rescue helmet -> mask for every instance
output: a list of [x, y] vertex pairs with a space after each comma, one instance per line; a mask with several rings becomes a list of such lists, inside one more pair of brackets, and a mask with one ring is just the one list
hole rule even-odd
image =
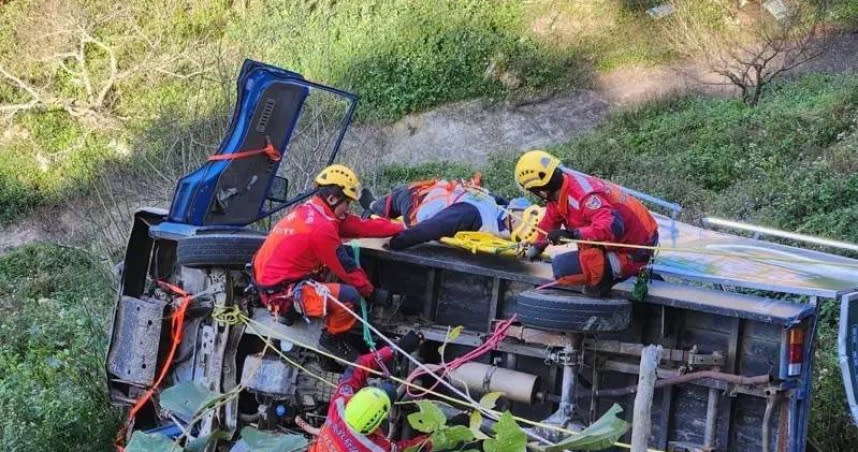
[[538, 225], [545, 214], [545, 208], [535, 205], [531, 205], [522, 211], [521, 218], [517, 218], [517, 224], [512, 231], [511, 236], [511, 240], [518, 242], [533, 243], [539, 235], [539, 230]]
[[542, 187], [548, 185], [555, 171], [560, 165], [560, 160], [543, 150], [532, 150], [523, 154], [519, 159], [515, 167], [515, 175], [517, 184], [521, 187], [527, 190]]
[[340, 188], [345, 196], [355, 202], [359, 199], [360, 185], [359, 181], [355, 173], [349, 168], [343, 165], [338, 164], [334, 164], [323, 169], [316, 177], [314, 181], [317, 187], [326, 186], [335, 186]]
[[376, 387], [364, 387], [355, 394], [346, 404], [344, 418], [348, 426], [355, 431], [363, 435], [369, 434], [376, 430], [387, 416], [391, 406], [391, 402], [389, 397], [385, 391]]

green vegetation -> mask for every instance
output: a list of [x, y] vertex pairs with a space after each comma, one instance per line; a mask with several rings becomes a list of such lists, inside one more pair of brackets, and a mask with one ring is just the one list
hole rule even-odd
[[[388, 120], [449, 101], [478, 96], [496, 96], [584, 82], [585, 65], [575, 61], [580, 53], [576, 49], [557, 50], [530, 33], [521, 2], [478, 0], [427, 3], [413, 0], [381, 1], [325, 1], [225, 2], [206, 1], [187, 4], [149, 0], [122, 7], [102, 0], [48, 1], [21, 0], [0, 5], [0, 112], [0, 119], [7, 127], [0, 140], [0, 222], [9, 222], [35, 207], [61, 201], [65, 195], [79, 196], [82, 190], [93, 187], [107, 162], [118, 161], [132, 172], [151, 173], [151, 166], [171, 168], [161, 162], [180, 145], [202, 155], [219, 142], [236, 74], [244, 57], [258, 59], [303, 73], [306, 77], [356, 92], [362, 97], [358, 117], [365, 120]], [[41, 39], [32, 30], [53, 30], [49, 39]]]
[[478, 96], [496, 96], [515, 88], [540, 88], [550, 84], [564, 85], [568, 82], [581, 82], [579, 64], [573, 65], [577, 51], [554, 52], [529, 33], [524, 18], [525, 7], [521, 2], [509, 0], [472, 0], [465, 2], [447, 0], [428, 3], [409, 0], [377, 1], [313, 2], [283, 1], [267, 2], [258, 12], [250, 13], [246, 22], [234, 22], [227, 33], [228, 38], [246, 45], [243, 54], [298, 71], [311, 79], [320, 80], [357, 93], [362, 99], [359, 119], [390, 119], [449, 101]]
[[[0, 136], [0, 222], [9, 222], [35, 208], [80, 196], [99, 182], [105, 168], [124, 167], [128, 174], [151, 175], [153, 168], [175, 170], [173, 155], [188, 165], [187, 155], [204, 155], [219, 142], [231, 102], [235, 76], [244, 58], [253, 58], [303, 73], [307, 78], [355, 92], [361, 97], [357, 117], [359, 121], [387, 121], [450, 101], [477, 97], [500, 98], [587, 84], [590, 72], [634, 64], [651, 64], [675, 59], [665, 38], [664, 22], [656, 22], [645, 13], [652, 1], [614, 0], [580, 2], [481, 0], [425, 2], [416, 0], [299, 0], [221, 2], [212, 0], [187, 3], [149, 0], [121, 6], [101, 0], [19, 0], [0, 4], [0, 122], [5, 130]], [[53, 30], [46, 38], [32, 30]]]
[[103, 378], [103, 357], [107, 342], [106, 331], [108, 308], [112, 291], [99, 263], [94, 263], [81, 251], [53, 246], [39, 245], [26, 247], [0, 257], [0, 370], [0, 412], [4, 413], [0, 423], [0, 449], [10, 451], [76, 451], [109, 450], [118, 425], [118, 414], [108, 406]]
[[[146, 0], [123, 6], [106, 0], [0, 1], [0, 225], [39, 207], [82, 198], [106, 177], [127, 182], [122, 195], [152, 191], [152, 186], [171, 188], [177, 175], [190, 169], [219, 142], [230, 109], [236, 75], [243, 58], [254, 58], [303, 73], [307, 78], [355, 92], [361, 97], [358, 121], [388, 121], [447, 102], [476, 97], [500, 98], [587, 84], [590, 71], [666, 62], [677, 57], [666, 41], [670, 21], [654, 22], [644, 11], [658, 2], [645, 0], [599, 0], [584, 2], [493, 0], [308, 0], [171, 2]], [[679, 202], [685, 206], [686, 219], [695, 220], [705, 213], [858, 242], [858, 76], [812, 76], [793, 83], [778, 83], [755, 110], [735, 100], [684, 98], [666, 100], [616, 115], [596, 130], [569, 143], [551, 147], [569, 166]], [[102, 266], [75, 249], [33, 245], [0, 257], [0, 430], [0, 450], [107, 450], [119, 421], [103, 395], [102, 362], [111, 290]], [[811, 435], [823, 450], [848, 450], [857, 439], [845, 408], [836, 354], [837, 310], [824, 304], [821, 314]], [[376, 174], [375, 189], [433, 176], [469, 177], [475, 169], [460, 163], [386, 167]], [[483, 170], [488, 186], [508, 196], [519, 195], [512, 183], [513, 154], [494, 157]], [[854, 28], [858, 3], [843, 0], [833, 12], [835, 19]]]
[[[670, 99], [613, 116], [597, 129], [569, 143], [548, 148], [571, 167], [682, 204], [684, 220], [694, 221], [706, 214], [858, 243], [858, 76], [835, 76], [812, 75], [795, 82], [775, 84], [769, 97], [754, 109], [737, 100], [686, 98]], [[838, 309], [834, 304], [824, 304], [821, 310], [810, 437], [824, 450], [849, 450], [858, 437], [847, 410], [836, 350]], [[515, 154], [494, 157], [483, 171], [486, 185], [504, 195], [515, 196], [519, 193], [512, 179]], [[444, 174], [443, 165], [436, 163], [412, 168], [390, 167], [380, 172], [380, 179]], [[475, 169], [453, 164], [453, 176], [467, 176]]]
[[[616, 115], [593, 132], [569, 143], [551, 148], [571, 167], [682, 203], [686, 220], [693, 220], [705, 213], [806, 233], [822, 235], [854, 241], [858, 240], [858, 212], [853, 201], [858, 193], [858, 154], [855, 147], [858, 130], [858, 77], [815, 75], [795, 81], [774, 86], [769, 100], [754, 109], [732, 99], [681, 98], [668, 100]], [[486, 174], [488, 181], [508, 180], [514, 164], [513, 156], [500, 156], [492, 160]], [[510, 181], [499, 189], [510, 196], [516, 189]]]

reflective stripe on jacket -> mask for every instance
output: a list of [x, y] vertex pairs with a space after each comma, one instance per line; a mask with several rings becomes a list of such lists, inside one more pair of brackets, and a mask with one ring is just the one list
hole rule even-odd
[[[581, 240], [619, 243], [650, 246], [658, 243], [658, 226], [652, 214], [634, 197], [626, 193], [618, 186], [595, 177], [566, 171], [557, 200], [548, 203], [545, 216], [538, 227], [545, 232], [565, 226], [566, 229], [578, 229]], [[627, 254], [631, 258], [628, 265], [624, 265], [621, 272], [629, 276], [645, 265], [652, 251], [628, 248], [605, 247], [610, 251]], [[536, 242], [545, 242], [545, 234], [541, 232]]]
[[[354, 395], [367, 384], [369, 372], [359, 367], [349, 367], [340, 381], [332, 398], [325, 423], [321, 429], [318, 437], [310, 447], [308, 452], [400, 452], [413, 445], [419, 444], [425, 440], [426, 436], [422, 435], [412, 439], [395, 442], [388, 440], [380, 428], [369, 435], [361, 435], [350, 428], [345, 422], [345, 406]], [[376, 370], [380, 369], [378, 361], [388, 362], [392, 359], [393, 351], [388, 347], [384, 347], [377, 352], [361, 356], [356, 363], [360, 366]], [[422, 450], [427, 451], [431, 450], [428, 444]]]
[[373, 287], [362, 269], [345, 258], [347, 254], [343, 250], [342, 239], [362, 237], [389, 237], [403, 230], [402, 225], [385, 219], [364, 220], [350, 213], [338, 219], [324, 201], [315, 196], [293, 210], [276, 224], [253, 259], [253, 270], [254, 278], [261, 286], [274, 286], [285, 281], [296, 281], [307, 277], [315, 273], [321, 268], [327, 268], [344, 283], [354, 286], [364, 296], [369, 296], [373, 292]]

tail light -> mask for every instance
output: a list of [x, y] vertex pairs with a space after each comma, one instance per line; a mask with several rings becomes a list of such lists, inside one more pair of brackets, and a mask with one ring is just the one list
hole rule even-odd
[[804, 356], [804, 341], [805, 333], [803, 328], [797, 327], [789, 330], [788, 353], [788, 376], [797, 376], [801, 374], [801, 372]]

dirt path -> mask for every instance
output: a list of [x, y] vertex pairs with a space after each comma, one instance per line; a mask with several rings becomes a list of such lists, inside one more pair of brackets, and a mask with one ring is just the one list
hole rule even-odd
[[[480, 165], [490, 155], [504, 151], [518, 151], [566, 141], [594, 127], [612, 111], [679, 93], [698, 92], [717, 95], [729, 92], [724, 87], [714, 85], [718, 80], [707, 74], [704, 68], [695, 63], [681, 62], [672, 65], [657, 67], [628, 67], [597, 76], [592, 90], [574, 89], [549, 97], [526, 102], [490, 104], [480, 100], [452, 103], [429, 111], [408, 116], [391, 125], [379, 126], [354, 125], [344, 146], [356, 147], [367, 155], [379, 155], [382, 163], [417, 163], [431, 161], [455, 161]], [[81, 214], [73, 215], [71, 208], [61, 207], [44, 209], [17, 223], [0, 227], [0, 252], [31, 242], [42, 241], [69, 242], [86, 230], [81, 224]], [[835, 41], [826, 56], [799, 68], [794, 74], [812, 72], [858, 72], [858, 33], [851, 33]]]
[[[723, 84], [724, 80], [711, 73], [701, 64], [691, 61], [656, 67], [633, 66], [597, 75], [592, 90], [575, 89], [547, 98], [519, 104], [509, 102], [491, 105], [479, 100], [454, 103], [426, 112], [408, 116], [390, 126], [373, 129], [356, 127], [355, 131], [365, 145], [380, 148], [384, 163], [416, 163], [430, 161], [456, 161], [480, 164], [490, 155], [501, 151], [524, 150], [566, 141], [597, 125], [609, 112], [673, 95], [692, 92], [710, 95], [724, 95], [733, 93], [734, 89]], [[849, 33], [834, 41], [829, 52], [822, 57], [794, 70], [792, 75], [814, 72], [836, 73], [841, 72], [858, 72], [858, 33]]]

